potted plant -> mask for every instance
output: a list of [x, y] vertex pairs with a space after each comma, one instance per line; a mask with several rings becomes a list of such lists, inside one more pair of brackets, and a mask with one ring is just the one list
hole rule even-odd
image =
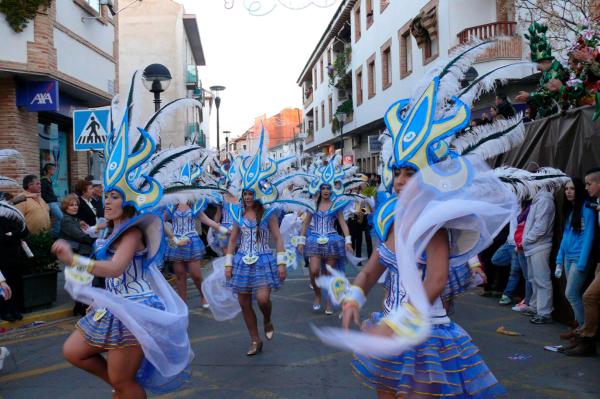
[[22, 265], [22, 301], [19, 305], [22, 311], [29, 311], [36, 308], [50, 306], [57, 298], [57, 274], [59, 270], [57, 258], [51, 253], [51, 247], [54, 241], [49, 231], [43, 231], [37, 234], [28, 236], [26, 241], [34, 256], [30, 258], [25, 258]]

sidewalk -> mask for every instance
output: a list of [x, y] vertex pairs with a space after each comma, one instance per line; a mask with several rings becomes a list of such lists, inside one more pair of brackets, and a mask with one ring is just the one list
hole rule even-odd
[[8, 331], [35, 323], [52, 321], [73, 316], [72, 312], [74, 303], [64, 288], [64, 272], [59, 272], [57, 276], [57, 299], [49, 308], [38, 310], [28, 313], [23, 313], [23, 319], [15, 322], [0, 321], [0, 334]]

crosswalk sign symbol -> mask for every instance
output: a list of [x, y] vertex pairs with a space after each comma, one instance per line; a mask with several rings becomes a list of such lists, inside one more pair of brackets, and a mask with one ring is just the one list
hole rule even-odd
[[74, 138], [73, 142], [75, 151], [103, 150], [108, 135], [109, 123], [109, 107], [79, 111], [74, 111], [73, 116], [73, 128]]

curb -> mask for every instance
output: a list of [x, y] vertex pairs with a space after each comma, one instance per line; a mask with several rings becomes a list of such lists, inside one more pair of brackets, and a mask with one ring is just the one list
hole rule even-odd
[[72, 305], [69, 304], [58, 308], [30, 313], [24, 315], [23, 319], [18, 321], [12, 322], [4, 321], [0, 322], [0, 330], [12, 330], [37, 321], [42, 321], [46, 322], [60, 319], [73, 316], [72, 309]]

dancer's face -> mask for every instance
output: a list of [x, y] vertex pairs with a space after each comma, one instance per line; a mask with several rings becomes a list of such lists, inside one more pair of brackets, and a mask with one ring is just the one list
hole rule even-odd
[[254, 192], [250, 190], [247, 190], [243, 192], [242, 197], [245, 206], [248, 207], [253, 206], [254, 204]]
[[123, 215], [123, 200], [119, 192], [113, 190], [105, 194], [105, 218], [109, 220], [113, 220], [121, 218]]
[[393, 187], [395, 192], [399, 194], [403, 188], [408, 182], [416, 172], [413, 168], [399, 168], [394, 170], [394, 180]]
[[321, 197], [326, 200], [330, 199], [331, 193], [331, 187], [328, 185], [322, 185], [321, 188]]

